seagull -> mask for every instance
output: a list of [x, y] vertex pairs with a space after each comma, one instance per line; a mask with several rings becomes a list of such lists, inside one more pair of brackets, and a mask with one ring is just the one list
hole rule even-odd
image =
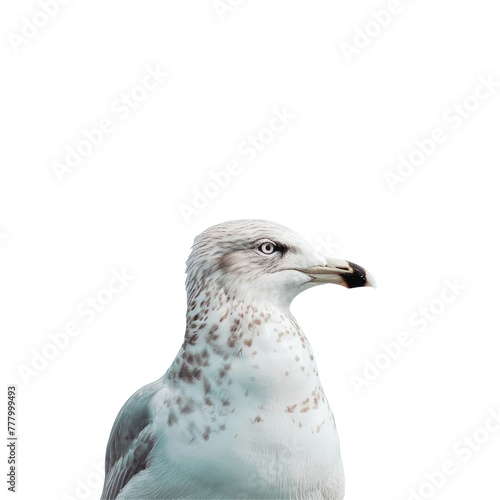
[[263, 220], [236, 220], [222, 223], [209, 228], [196, 237], [187, 263], [186, 276], [187, 307], [185, 339], [171, 366], [160, 379], [140, 389], [124, 404], [113, 425], [106, 450], [105, 481], [101, 500], [190, 499], [319, 499], [340, 500], [344, 498], [344, 475], [336, 423], [320, 381], [313, 351], [300, 326], [290, 312], [290, 303], [300, 292], [317, 285], [331, 283], [349, 288], [375, 286], [374, 280], [365, 269], [348, 261], [322, 256], [298, 234], [281, 225]]

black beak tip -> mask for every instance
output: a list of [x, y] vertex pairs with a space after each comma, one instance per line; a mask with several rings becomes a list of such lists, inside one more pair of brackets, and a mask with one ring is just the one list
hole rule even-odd
[[362, 267], [358, 265], [348, 261], [349, 265], [353, 268], [354, 272], [351, 274], [347, 273], [342, 275], [342, 278], [346, 284], [347, 288], [363, 287], [367, 285], [367, 280], [366, 271]]

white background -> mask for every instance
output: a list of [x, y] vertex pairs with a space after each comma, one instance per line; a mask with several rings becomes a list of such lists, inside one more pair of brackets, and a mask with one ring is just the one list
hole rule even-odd
[[[500, 82], [498, 9], [492, 1], [403, 1], [384, 28], [369, 23], [370, 39], [348, 60], [340, 44], [363, 43], [360, 31], [389, 2], [243, 1], [220, 16], [210, 1], [70, 1], [21, 44], [23, 26], [42, 10], [34, 0], [20, 0], [2, 5], [2, 136], [0, 195], [0, 295], [4, 393], [9, 382], [18, 384], [18, 499], [99, 499], [102, 483], [92, 464], [102, 462], [111, 425], [120, 407], [136, 389], [164, 374], [181, 344], [185, 327], [184, 265], [194, 236], [212, 224], [236, 218], [266, 218], [294, 228], [322, 251], [366, 266], [378, 281], [378, 290], [319, 287], [298, 297], [292, 306], [315, 351], [323, 384], [337, 419], [346, 474], [347, 500], [406, 500], [412, 488], [434, 499], [499, 499], [500, 432], [481, 432], [490, 412], [499, 411], [498, 281], [499, 277], [498, 196], [500, 86], [482, 101], [467, 100], [471, 116], [453, 122], [449, 110], [474, 94], [482, 78]], [[435, 128], [442, 128], [448, 138], [392, 191], [384, 175], [397, 171], [400, 154], [408, 158], [418, 140], [429, 138]], [[123, 269], [134, 278], [89, 324], [76, 312], [80, 304], [106, 287], [114, 271]], [[74, 148], [105, 117], [115, 126], [81, 163], [58, 179], [53, 163], [64, 163], [68, 145]], [[366, 360], [383, 359], [381, 344], [394, 340], [404, 331], [414, 340], [358, 394], [351, 376], [363, 376]], [[237, 151], [240, 144], [269, 124], [275, 108], [296, 116], [252, 161]], [[191, 205], [196, 190], [208, 189], [209, 173], [220, 171], [233, 159], [241, 168], [195, 216], [182, 217], [181, 204]], [[144, 98], [125, 120], [112, 104], [143, 81], [148, 67], [170, 72], [156, 89], [134, 95]], [[71, 320], [77, 322], [82, 331], [26, 380], [19, 374]], [[448, 460], [457, 468], [436, 491], [425, 489], [426, 475], [439, 469]], [[436, 312], [421, 334], [410, 318], [431, 303]], [[455, 452], [464, 436], [475, 434], [483, 443], [468, 457]], [[466, 288], [447, 305], [439, 301], [447, 279]]]

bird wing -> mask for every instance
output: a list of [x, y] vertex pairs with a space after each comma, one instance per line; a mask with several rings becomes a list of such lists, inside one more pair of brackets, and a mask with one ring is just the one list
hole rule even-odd
[[158, 381], [144, 387], [135, 393], [123, 406], [115, 420], [106, 449], [105, 470], [106, 476], [101, 500], [114, 500], [126, 484], [138, 473], [147, 467], [149, 455], [154, 444], [154, 438], [152, 431], [154, 416], [151, 411], [149, 402], [158, 389]]

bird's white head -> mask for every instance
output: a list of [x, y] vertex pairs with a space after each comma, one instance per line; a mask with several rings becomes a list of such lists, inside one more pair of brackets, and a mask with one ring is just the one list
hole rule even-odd
[[212, 286], [224, 291], [224, 295], [231, 300], [246, 301], [256, 303], [270, 301], [282, 307], [288, 307], [294, 297], [306, 289], [319, 284], [332, 283], [350, 288], [375, 285], [373, 278], [361, 267], [348, 261], [322, 256], [311, 245], [295, 232], [281, 225], [263, 220], [235, 220], [212, 226], [196, 237], [187, 265], [186, 287], [189, 301], [200, 291]]

